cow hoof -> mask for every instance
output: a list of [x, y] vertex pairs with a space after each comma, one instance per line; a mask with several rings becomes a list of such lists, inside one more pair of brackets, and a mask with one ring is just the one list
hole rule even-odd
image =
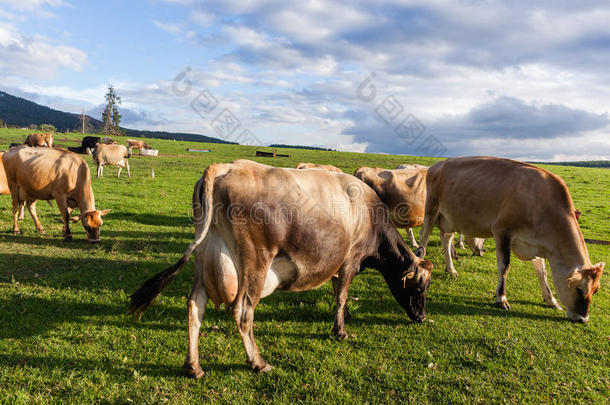
[[446, 273], [451, 276], [455, 278], [459, 277], [458, 276], [458, 272], [454, 270], [453, 271], [447, 270], [446, 269]]
[[39, 232], [39, 233], [43, 235], [46, 234], [45, 230], [44, 229], [40, 229]]
[[556, 310], [563, 311], [563, 309], [559, 303], [555, 300], [554, 299], [551, 303], [547, 302], [547, 305]]
[[192, 366], [187, 364], [184, 364], [184, 368], [185, 374], [189, 377], [193, 378], [198, 379], [202, 378], [205, 375], [202, 369], [199, 364], [195, 367]]
[[348, 338], [348, 334], [344, 331], [338, 332], [339, 331], [334, 331], [336, 338], [340, 340], [344, 340]]
[[70, 242], [74, 240], [72, 239], [74, 239], [72, 235], [66, 235], [64, 239], [65, 242]]
[[496, 307], [505, 310], [510, 310], [511, 308], [507, 301], [497, 301], [495, 305]]
[[265, 366], [257, 370], [258, 372], [263, 373], [267, 373], [273, 370], [273, 366], [267, 363]]
[[15, 235], [20, 235], [21, 232], [18, 230], [14, 230], [13, 233]]

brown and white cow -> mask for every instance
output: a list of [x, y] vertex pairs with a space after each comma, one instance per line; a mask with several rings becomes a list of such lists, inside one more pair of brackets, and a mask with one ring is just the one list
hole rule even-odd
[[97, 177], [101, 177], [103, 174], [103, 165], [112, 165], [118, 167], [117, 177], [120, 177], [121, 169], [126, 166], [129, 178], [131, 177], [129, 164], [127, 159], [131, 156], [127, 149], [124, 145], [111, 144], [111, 145], [101, 143], [96, 145], [95, 149], [93, 151], [93, 159], [97, 166]]
[[132, 154], [133, 148], [138, 149], [141, 151], [143, 149], [151, 149], [151, 145], [146, 143], [145, 142], [141, 140], [127, 139], [127, 147], [130, 154]]
[[[553, 276], [553, 282], [560, 300], [567, 308], [567, 316], [571, 321], [588, 322], [591, 297], [599, 289], [604, 263], [591, 264], [583, 237], [576, 218], [572, 199], [565, 183], [560, 177], [548, 171], [532, 165], [512, 160], [489, 157], [464, 157], [451, 159], [437, 163], [428, 170], [426, 211], [419, 254], [423, 256], [431, 231], [436, 223], [444, 233], [460, 232], [479, 237], [494, 237], [496, 244], [498, 283], [496, 294], [496, 306], [505, 309], [510, 309], [505, 292], [505, 282], [509, 270], [511, 250], [518, 258], [532, 262], [540, 283], [544, 300], [550, 306], [560, 308], [551, 291], [547, 282], [544, 258], [548, 258]], [[455, 271], [449, 255], [445, 255], [446, 265]]]
[[53, 148], [54, 137], [53, 133], [35, 133], [28, 135], [23, 144], [33, 147], [48, 147]]
[[146, 309], [195, 252], [195, 281], [187, 304], [189, 344], [185, 364], [186, 373], [197, 378], [203, 375], [198, 356], [198, 337], [205, 306], [209, 298], [216, 304], [231, 307], [247, 356], [247, 360], [254, 370], [265, 372], [273, 368], [260, 356], [253, 334], [254, 310], [260, 299], [276, 290], [301, 291], [317, 288], [336, 275], [336, 312], [333, 330], [340, 337], [345, 338], [344, 311], [349, 287], [354, 276], [366, 266], [380, 270], [397, 302], [405, 308], [409, 317], [417, 323], [425, 320], [425, 299], [432, 269], [431, 262], [418, 259], [404, 242], [389, 219], [387, 208], [370, 188], [350, 175], [326, 172], [322, 170], [302, 170], [272, 167], [246, 160], [231, 163], [210, 165], [195, 186], [193, 196], [195, 220], [195, 238], [177, 263], [148, 280], [131, 297], [130, 311], [139, 314]]
[[340, 169], [332, 165], [326, 165], [311, 163], [303, 163], [303, 162], [297, 164], [296, 169], [320, 169], [332, 172], [345, 173]]
[[80, 218], [87, 234], [88, 242], [98, 242], [100, 238], [101, 217], [107, 214], [110, 210], [96, 211], [89, 169], [85, 161], [77, 155], [68, 151], [46, 148], [35, 147], [31, 148], [23, 147], [13, 149], [3, 154], [2, 158], [11, 194], [14, 218], [13, 233], [19, 234], [18, 217], [20, 206], [26, 205], [35, 223], [37, 229], [44, 234], [44, 230], [37, 216], [35, 205], [36, 200], [56, 200], [64, 224], [63, 233], [66, 240], [73, 240], [69, 227], [70, 214], [74, 208], [79, 208], [81, 213]]

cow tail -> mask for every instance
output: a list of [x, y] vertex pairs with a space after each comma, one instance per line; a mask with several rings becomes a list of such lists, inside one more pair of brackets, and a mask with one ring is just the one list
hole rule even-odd
[[[158, 273], [143, 283], [134, 293], [129, 296], [130, 301], [129, 312], [139, 316], [145, 311], [162, 291], [174, 278], [188, 261], [192, 253], [204, 240], [211, 224], [213, 213], [213, 195], [214, 181], [215, 177], [228, 171], [228, 165], [217, 164], [208, 167], [200, 180], [196, 184], [193, 197], [193, 202], [195, 206], [200, 201], [202, 217], [200, 218], [195, 217], [195, 221], [202, 221], [202, 226], [196, 226], [195, 240], [188, 247], [181, 258], [174, 264], [168, 268]], [[197, 207], [194, 212], [198, 212]]]

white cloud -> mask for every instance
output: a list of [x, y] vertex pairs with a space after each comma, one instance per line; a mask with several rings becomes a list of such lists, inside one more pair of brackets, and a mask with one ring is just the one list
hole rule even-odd
[[7, 76], [14, 75], [25, 78], [51, 78], [59, 67], [66, 67], [78, 71], [82, 70], [87, 61], [87, 55], [82, 51], [73, 47], [52, 44], [47, 38], [40, 36], [25, 36], [18, 32], [13, 25], [5, 23], [0, 23], [0, 52], [2, 56], [0, 60], [0, 74]]

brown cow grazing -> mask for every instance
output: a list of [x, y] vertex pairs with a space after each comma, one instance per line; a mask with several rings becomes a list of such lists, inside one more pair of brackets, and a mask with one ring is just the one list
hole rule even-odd
[[27, 137], [24, 143], [26, 145], [34, 147], [48, 147], [53, 148], [54, 139], [54, 135], [51, 133], [35, 133], [27, 136]]
[[296, 169], [310, 169], [312, 168], [326, 170], [332, 172], [344, 173], [342, 170], [332, 165], [323, 165], [311, 163], [301, 163], [297, 164]]
[[425, 295], [430, 282], [432, 262], [419, 260], [409, 249], [389, 220], [387, 209], [374, 192], [352, 176], [318, 170], [301, 170], [271, 167], [246, 160], [209, 166], [194, 188], [193, 203], [195, 218], [195, 238], [177, 263], [146, 281], [131, 297], [131, 311], [138, 314], [145, 310], [195, 252], [195, 281], [187, 304], [189, 340], [185, 368], [188, 375], [198, 377], [203, 375], [198, 356], [198, 336], [208, 297], [217, 305], [230, 306], [245, 348], [248, 362], [254, 370], [264, 372], [273, 368], [260, 356], [253, 334], [254, 310], [261, 298], [269, 295], [275, 290], [302, 291], [316, 288], [337, 274], [336, 312], [333, 330], [340, 337], [347, 337], [344, 325], [344, 311], [349, 287], [354, 276], [365, 267], [377, 268], [384, 277], [393, 295], [415, 323], [425, 320]]
[[131, 156], [127, 149], [124, 145], [110, 145], [101, 143], [97, 144], [93, 152], [93, 159], [97, 166], [97, 177], [103, 176], [103, 165], [113, 165], [118, 167], [118, 171], [117, 176], [120, 177], [121, 169], [126, 166], [129, 178], [131, 177], [129, 164], [127, 159]]
[[388, 170], [380, 168], [361, 167], [355, 171], [354, 175], [372, 188], [383, 202], [387, 205], [390, 211], [390, 216], [396, 228], [406, 228], [412, 247], [418, 247], [412, 228], [423, 224], [426, 186], [426, 175], [427, 167]]
[[[460, 232], [479, 237], [495, 237], [499, 283], [496, 292], [496, 306], [505, 309], [510, 309], [505, 292], [505, 282], [509, 270], [511, 250], [519, 259], [532, 261], [539, 280], [544, 300], [550, 306], [560, 308], [547, 283], [544, 258], [548, 258], [553, 276], [553, 282], [560, 300], [567, 308], [567, 317], [574, 322], [588, 322], [591, 297], [599, 289], [604, 263], [591, 264], [583, 237], [577, 221], [571, 196], [563, 180], [550, 172], [532, 165], [512, 160], [489, 157], [466, 157], [450, 159], [437, 163], [428, 170], [426, 212], [419, 253], [423, 255], [431, 232], [436, 223], [443, 232]], [[450, 257], [446, 265], [453, 267]]]
[[88, 242], [98, 242], [100, 238], [101, 217], [107, 214], [109, 210], [100, 211], [96, 210], [90, 178], [90, 171], [85, 161], [77, 155], [68, 151], [36, 147], [32, 148], [23, 147], [6, 152], [2, 157], [11, 194], [13, 206], [14, 220], [13, 232], [19, 234], [18, 217], [19, 208], [25, 203], [35, 223], [37, 229], [44, 234], [44, 230], [37, 216], [35, 205], [36, 200], [56, 200], [64, 223], [63, 232], [66, 240], [73, 240], [69, 227], [70, 215], [73, 209], [78, 207], [81, 213], [80, 218], [87, 233]]
[[141, 140], [127, 139], [127, 147], [130, 154], [132, 154], [133, 149], [139, 149], [140, 152], [143, 149], [151, 149], [151, 145], [146, 143], [145, 142]]

